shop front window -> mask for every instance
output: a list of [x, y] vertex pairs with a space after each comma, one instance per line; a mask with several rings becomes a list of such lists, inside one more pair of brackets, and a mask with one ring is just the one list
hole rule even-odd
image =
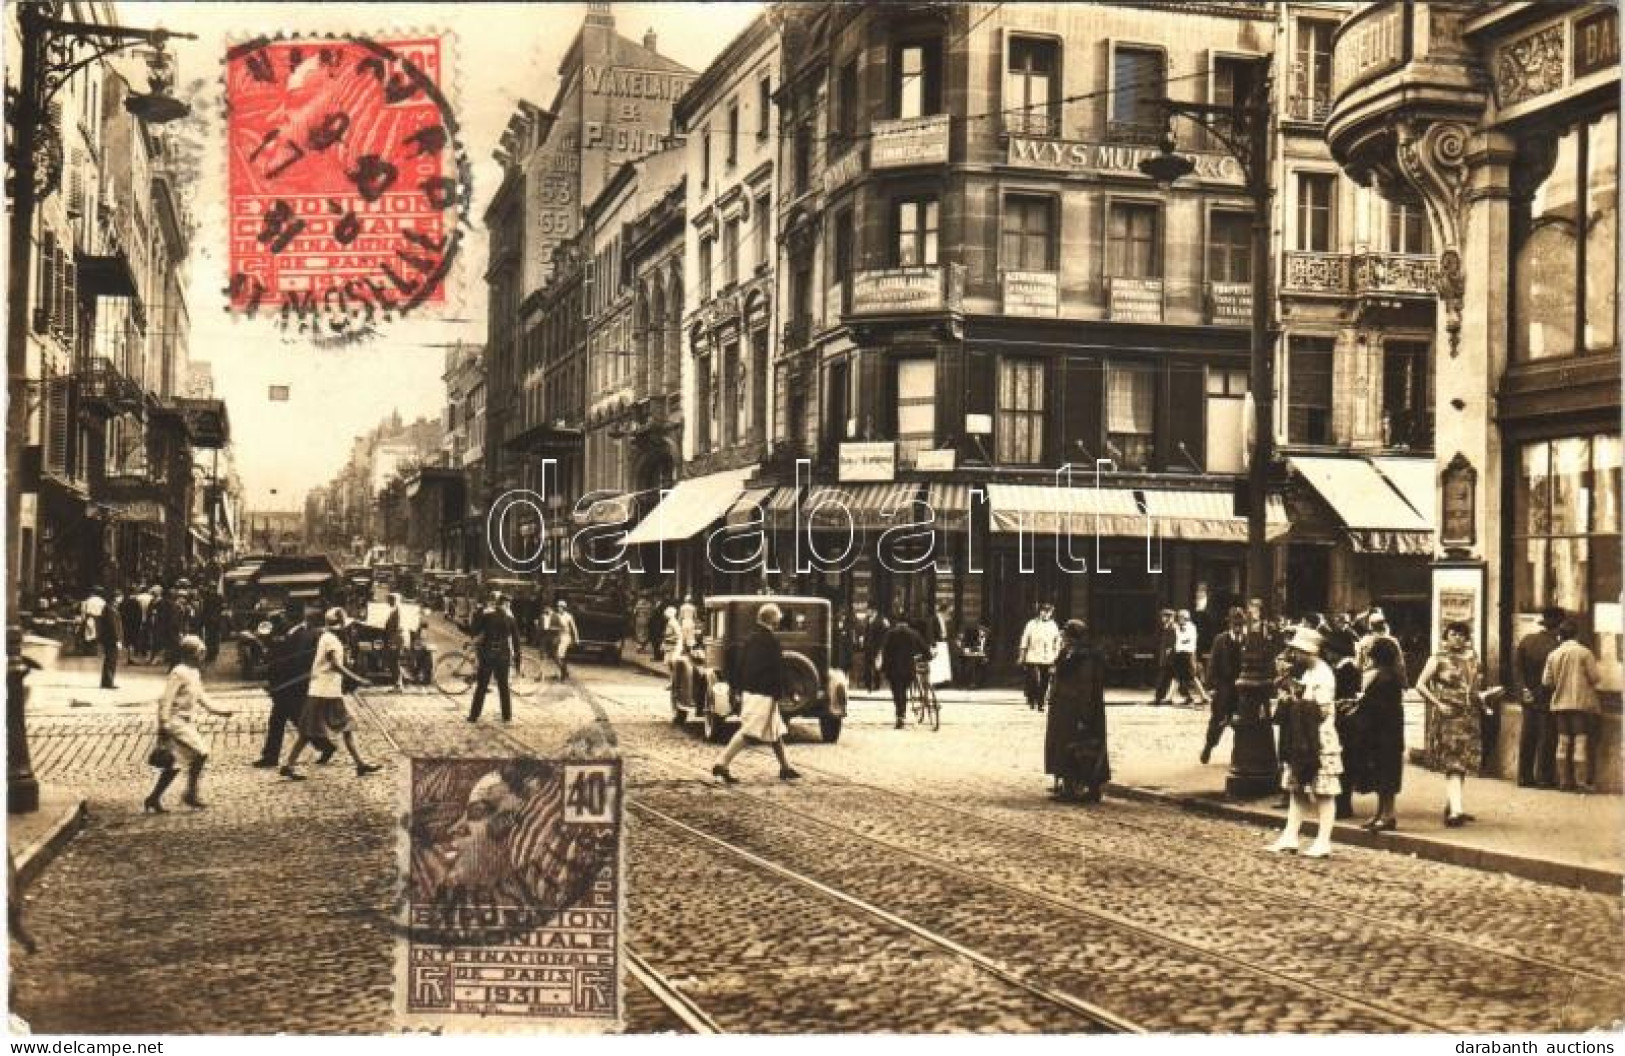
[[1002, 464], [1037, 464], [1043, 460], [1045, 390], [1044, 363], [1040, 360], [1000, 359], [998, 380], [998, 415], [996, 437], [997, 461]]
[[912, 467], [919, 453], [932, 448], [935, 444], [936, 378], [936, 360], [927, 358], [903, 359], [896, 364], [897, 417], [898, 465]]
[[1156, 373], [1152, 368], [1111, 366], [1108, 371], [1107, 408], [1108, 453], [1122, 470], [1141, 471], [1149, 469], [1153, 458], [1156, 391]]
[[1514, 587], [1516, 612], [1533, 615], [1546, 606], [1557, 605], [1578, 617], [1582, 626], [1582, 640], [1596, 652], [1607, 686], [1617, 691], [1620, 687], [1621, 627], [1620, 597], [1621, 589], [1620, 504], [1621, 441], [1615, 434], [1536, 441], [1521, 447], [1519, 477], [1514, 499]]

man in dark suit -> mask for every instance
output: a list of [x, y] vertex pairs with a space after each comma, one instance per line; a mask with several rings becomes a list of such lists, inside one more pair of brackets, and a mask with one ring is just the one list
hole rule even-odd
[[861, 679], [861, 685], [866, 689], [878, 689], [883, 645], [889, 628], [887, 621], [877, 608], [872, 606], [869, 611], [863, 631], [863, 645], [865, 657]]
[[1175, 657], [1178, 632], [1174, 621], [1175, 613], [1169, 609], [1162, 609], [1159, 615], [1161, 623], [1157, 633], [1156, 657], [1158, 673], [1153, 705], [1162, 705], [1168, 703], [1168, 694], [1176, 678]]
[[144, 636], [144, 612], [142, 602], [136, 595], [139, 589], [137, 585], [132, 585], [131, 590], [125, 594], [119, 605], [119, 614], [124, 637], [126, 662], [133, 663]]
[[1560, 643], [1556, 633], [1567, 614], [1561, 607], [1549, 607], [1542, 612], [1539, 629], [1519, 640], [1515, 649], [1513, 670], [1518, 699], [1522, 706], [1522, 726], [1520, 731], [1517, 781], [1521, 787], [1556, 788], [1556, 740], [1550, 708], [1551, 689], [1543, 685], [1543, 675], [1547, 659]]
[[493, 675], [497, 682], [502, 721], [511, 722], [512, 710], [509, 680], [510, 664], [517, 675], [522, 665], [522, 646], [517, 621], [503, 605], [504, 594], [493, 590], [486, 605], [474, 618], [472, 630], [477, 644], [478, 666], [476, 687], [467, 721], [471, 723], [478, 721], [489, 685]]
[[98, 587], [96, 593], [104, 598], [104, 603], [96, 620], [97, 636], [103, 657], [101, 689], [116, 689], [115, 678], [120, 649], [124, 634], [120, 612], [121, 596], [109, 602], [105, 598], [105, 591]]
[[895, 712], [897, 729], [904, 729], [908, 689], [916, 678], [915, 665], [917, 661], [929, 658], [930, 648], [922, 637], [907, 621], [905, 613], [899, 609], [895, 621], [886, 632], [880, 648], [881, 667], [891, 688]]
[[1237, 704], [1237, 681], [1242, 671], [1247, 629], [1245, 612], [1239, 607], [1229, 609], [1227, 629], [1212, 640], [1207, 668], [1207, 679], [1211, 692], [1210, 715], [1200, 761], [1207, 764], [1224, 731], [1235, 715]]
[[[289, 614], [272, 616], [273, 636], [267, 661], [267, 686], [272, 702], [265, 741], [259, 758], [252, 766], [263, 769], [275, 768], [279, 763], [286, 725], [297, 725], [306, 700], [318, 642], [321, 635], [322, 611], [315, 607], [305, 610], [290, 607]], [[327, 762], [337, 747], [330, 742], [317, 743], [319, 763]], [[298, 620], [288, 627], [288, 616], [295, 616]]]

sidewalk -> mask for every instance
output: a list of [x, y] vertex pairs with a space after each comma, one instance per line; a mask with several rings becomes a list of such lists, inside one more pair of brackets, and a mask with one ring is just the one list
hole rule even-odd
[[[1508, 780], [1470, 777], [1465, 788], [1465, 806], [1478, 820], [1458, 830], [1444, 827], [1445, 775], [1407, 763], [1397, 804], [1398, 830], [1378, 835], [1358, 828], [1374, 810], [1375, 796], [1356, 796], [1356, 818], [1338, 824], [1334, 841], [1617, 895], [1625, 885], [1625, 796], [1581, 795], [1520, 787]], [[1207, 720], [1206, 708], [1147, 705], [1150, 690], [1107, 689], [1113, 770], [1120, 781], [1109, 788], [1115, 795], [1273, 827], [1283, 824], [1285, 810], [1272, 808], [1273, 797], [1250, 802], [1230, 801], [1223, 792], [1232, 738], [1227, 733], [1208, 766], [1198, 762]], [[978, 690], [943, 690], [938, 693], [944, 705], [1026, 709], [1020, 689], [1002, 687]], [[856, 691], [851, 694], [852, 710], [861, 714], [890, 712], [889, 691]], [[1406, 743], [1411, 746], [1422, 744], [1422, 705], [1413, 692], [1407, 697]], [[645, 655], [627, 653], [625, 664], [665, 680], [668, 672]], [[1305, 826], [1305, 838], [1313, 834], [1313, 823]]]

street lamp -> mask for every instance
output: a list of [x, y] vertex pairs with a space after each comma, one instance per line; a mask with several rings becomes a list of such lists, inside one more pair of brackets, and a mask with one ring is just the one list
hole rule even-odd
[[[1140, 161], [1139, 171], [1168, 187], [1195, 171], [1195, 161], [1176, 151], [1172, 118], [1181, 117], [1198, 124], [1236, 160], [1244, 175], [1246, 192], [1252, 201], [1250, 385], [1255, 415], [1247, 484], [1247, 593], [1262, 600], [1267, 615], [1274, 606], [1273, 567], [1266, 537], [1268, 471], [1273, 458], [1273, 329], [1271, 325], [1270, 223], [1273, 188], [1269, 172], [1270, 76], [1272, 57], [1264, 56], [1252, 62], [1249, 92], [1238, 85], [1232, 105], [1190, 103], [1163, 98], [1158, 104], [1165, 118], [1160, 152]], [[1235, 739], [1227, 792], [1237, 796], [1266, 795], [1276, 784], [1275, 753], [1263, 705], [1270, 690], [1261, 675], [1238, 685], [1242, 697], [1235, 722]]]
[[[57, 19], [57, 5], [25, 2], [14, 5], [22, 42], [16, 93], [7, 103], [12, 136], [9, 157], [12, 209], [8, 243], [7, 326], [8, 396], [6, 428], [6, 489], [7, 523], [14, 530], [8, 545], [17, 547], [15, 529], [20, 523], [24, 447], [28, 441], [27, 311], [34, 219], [38, 198], [52, 192], [61, 173], [42, 169], [36, 156], [41, 128], [47, 121], [51, 100], [67, 81], [91, 64], [138, 43], [153, 47], [151, 92], [132, 94], [125, 103], [129, 113], [147, 123], [165, 123], [187, 116], [188, 107], [170, 96], [164, 43], [172, 36], [196, 39], [191, 35]], [[8, 728], [11, 732], [7, 772], [8, 813], [30, 813], [38, 810], [39, 790], [31, 769], [26, 741], [21, 738], [25, 670], [11, 673], [21, 641], [19, 555], [15, 548], [6, 559], [8, 631]]]

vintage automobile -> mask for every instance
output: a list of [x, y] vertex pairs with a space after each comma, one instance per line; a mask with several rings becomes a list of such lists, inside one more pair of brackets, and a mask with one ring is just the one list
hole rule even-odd
[[272, 614], [312, 605], [325, 608], [341, 601], [341, 585], [339, 570], [324, 555], [270, 555], [258, 560], [250, 574], [228, 584], [228, 601], [240, 668], [243, 678], [253, 679], [263, 676]]
[[601, 586], [569, 585], [556, 586], [551, 592], [554, 603], [563, 600], [574, 617], [579, 635], [571, 654], [591, 652], [612, 663], [620, 662], [623, 643], [631, 632], [631, 607], [623, 592], [608, 583]]
[[779, 606], [783, 615], [777, 633], [783, 648], [785, 693], [779, 703], [785, 719], [816, 718], [824, 742], [837, 742], [849, 704], [846, 673], [831, 667], [831, 606], [828, 600], [810, 597], [731, 595], [705, 598], [702, 629], [703, 648], [699, 655], [692, 653], [674, 660], [671, 696], [674, 723], [682, 724], [692, 715], [701, 720], [707, 741], [726, 741], [740, 711], [738, 696], [729, 686], [728, 676], [756, 622], [757, 612], [769, 600]]

